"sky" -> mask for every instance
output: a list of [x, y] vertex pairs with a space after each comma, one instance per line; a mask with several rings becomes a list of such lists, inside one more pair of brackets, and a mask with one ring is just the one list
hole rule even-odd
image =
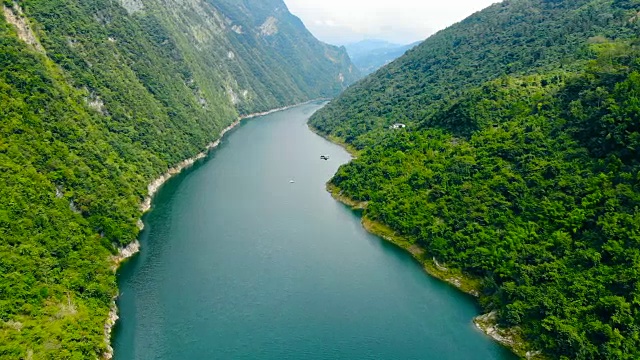
[[366, 39], [379, 39], [402, 44], [408, 44], [419, 40], [423, 40], [435, 32], [464, 19], [468, 16], [500, 0], [284, 0], [287, 6], [292, 13], [302, 19], [306, 26], [318, 39], [331, 44], [341, 45]]

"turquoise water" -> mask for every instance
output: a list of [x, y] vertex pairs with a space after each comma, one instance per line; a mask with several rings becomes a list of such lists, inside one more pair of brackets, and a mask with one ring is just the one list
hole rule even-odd
[[[479, 313], [473, 299], [443, 283], [429, 277], [407, 253], [366, 232], [361, 226], [358, 214], [332, 199], [325, 189], [325, 183], [349, 157], [344, 150], [309, 131], [305, 122], [320, 104], [311, 104], [247, 121], [231, 132], [208, 158], [167, 183], [154, 199], [153, 210], [144, 219], [146, 228], [141, 237], [142, 252], [119, 270], [121, 319], [114, 332], [115, 359], [514, 359], [511, 354], [475, 329], [471, 319]], [[329, 161], [319, 160], [321, 154], [331, 155]]]

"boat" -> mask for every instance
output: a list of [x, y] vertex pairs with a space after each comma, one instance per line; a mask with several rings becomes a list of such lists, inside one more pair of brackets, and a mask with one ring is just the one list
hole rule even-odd
[[290, 180], [289, 183], [295, 183], [295, 181], [294, 180]]
[[329, 156], [327, 155], [322, 155], [321, 154], [320, 159], [325, 160], [329, 160]]

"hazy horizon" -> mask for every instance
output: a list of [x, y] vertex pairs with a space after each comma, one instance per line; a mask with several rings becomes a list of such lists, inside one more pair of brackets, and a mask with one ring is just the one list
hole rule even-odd
[[343, 45], [369, 39], [377, 39], [399, 44], [408, 44], [425, 39], [436, 32], [464, 19], [474, 13], [500, 1], [501, 0], [450, 0], [446, 2], [429, 0], [418, 2], [411, 0], [396, 0], [392, 2], [383, 0], [371, 0], [367, 1], [357, 0], [284, 0], [290, 11], [304, 22], [306, 27], [321, 41], [337, 45]]

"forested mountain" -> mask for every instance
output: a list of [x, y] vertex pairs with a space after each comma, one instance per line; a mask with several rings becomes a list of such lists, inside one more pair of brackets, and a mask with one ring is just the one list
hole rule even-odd
[[391, 62], [404, 54], [408, 50], [418, 45], [420, 42], [410, 44], [406, 45], [396, 44], [381, 40], [364, 40], [355, 43], [344, 45], [354, 65], [365, 75], [372, 73], [383, 66]]
[[439, 100], [456, 97], [464, 89], [507, 74], [525, 74], [559, 68], [570, 71], [578, 66], [576, 60], [589, 58], [589, 49], [586, 45], [590, 38], [597, 41], [598, 37], [610, 39], [636, 37], [638, 33], [637, 0], [508, 0], [494, 5], [431, 37], [402, 57], [351, 87], [312, 119], [312, 123], [325, 133], [330, 133], [351, 142], [361, 134], [371, 130], [384, 128], [395, 121], [417, 121], [427, 117]]
[[336, 94], [358, 77], [344, 50], [318, 42], [288, 10], [282, 1], [168, 0], [27, 0], [15, 2], [4, 0], [0, 14], [0, 359], [83, 359], [101, 357], [105, 350], [104, 325], [117, 289], [110, 256], [137, 237], [141, 201], [147, 193], [146, 185], [173, 165], [200, 152], [240, 115]]
[[[365, 218], [385, 225], [415, 248], [412, 252], [426, 264], [462, 272], [479, 293], [481, 306], [488, 312], [495, 311], [497, 323], [515, 336], [517, 351], [542, 351], [540, 356], [557, 359], [640, 359], [640, 103], [640, 1], [571, 0], [505, 0], [437, 34], [395, 62], [353, 86], [313, 117], [310, 124], [328, 137], [355, 147], [359, 157], [341, 168], [330, 183], [335, 194], [366, 204]], [[390, 129], [396, 121], [407, 124], [405, 129]]]

